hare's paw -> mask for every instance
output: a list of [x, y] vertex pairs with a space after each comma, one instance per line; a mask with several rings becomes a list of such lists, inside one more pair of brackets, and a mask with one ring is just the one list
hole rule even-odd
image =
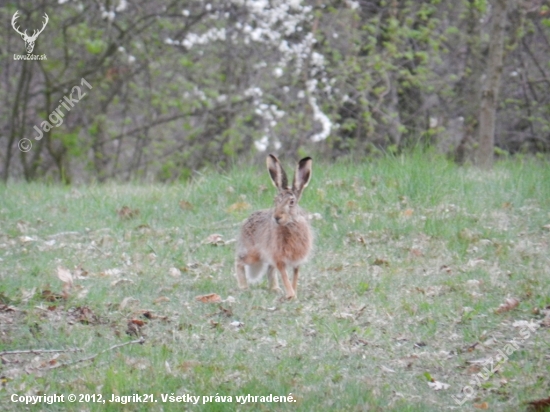
[[283, 290], [278, 286], [274, 286], [276, 287], [271, 287], [270, 290], [271, 291], [274, 293], [282, 295], [283, 294]]

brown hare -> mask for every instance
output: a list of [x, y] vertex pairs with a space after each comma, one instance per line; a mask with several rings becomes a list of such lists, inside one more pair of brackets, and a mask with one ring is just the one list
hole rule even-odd
[[[266, 159], [267, 167], [270, 177], [278, 192], [275, 198], [273, 208], [255, 212], [243, 223], [237, 245], [236, 258], [236, 275], [239, 287], [244, 290], [248, 287], [247, 280], [253, 283], [260, 280], [267, 267], [267, 273], [270, 289], [281, 293], [275, 271], [275, 267], [280, 272], [288, 300], [296, 297], [297, 284], [299, 273], [299, 265], [305, 262], [310, 254], [313, 244], [313, 237], [306, 213], [298, 205], [301, 196], [303, 191], [310, 181], [312, 173], [312, 159], [308, 157], [301, 159], [297, 165], [292, 186], [288, 186], [287, 176], [276, 156], [270, 154]], [[287, 267], [291, 267], [293, 271], [292, 285], [287, 274]]]

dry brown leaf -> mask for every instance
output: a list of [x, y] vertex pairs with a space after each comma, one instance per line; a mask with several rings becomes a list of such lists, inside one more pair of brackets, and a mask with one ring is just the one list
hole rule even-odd
[[81, 306], [83, 307], [78, 307], [73, 310], [69, 311], [69, 315], [77, 322], [87, 325], [94, 325], [99, 323], [99, 319], [97, 315], [95, 315], [91, 309], [86, 306]]
[[157, 304], [160, 303], [169, 302], [170, 300], [171, 299], [165, 296], [161, 296], [154, 300], [153, 303]]
[[194, 207], [193, 206], [191, 203], [185, 200], [181, 200], [179, 203], [180, 208], [183, 210], [193, 210]]
[[376, 258], [374, 261], [374, 265], [379, 266], [389, 266], [389, 261], [383, 258]]
[[203, 242], [204, 244], [221, 245], [222, 245], [225, 243], [221, 234], [210, 234]]
[[58, 265], [57, 270], [57, 275], [60, 280], [64, 283], [68, 283], [72, 285], [73, 279], [73, 278], [69, 270], [64, 268]]
[[410, 251], [411, 255], [415, 257], [419, 257], [423, 256], [423, 251], [421, 249], [414, 247], [410, 249]]
[[13, 312], [17, 311], [17, 308], [13, 306], [11, 306], [4, 304], [0, 304], [0, 312]]
[[47, 289], [45, 290], [43, 290], [41, 294], [43, 299], [48, 302], [54, 302], [58, 300], [64, 299], [66, 297], [61, 295], [53, 293], [51, 290]]
[[474, 408], [479, 409], [485, 410], [489, 409], [489, 406], [487, 402], [484, 402], [480, 404], [473, 403]]
[[236, 212], [243, 211], [247, 210], [251, 208], [251, 205], [248, 203], [243, 201], [239, 201], [231, 205], [227, 208], [227, 212], [231, 213]]
[[532, 411], [537, 412], [542, 412], [547, 411], [550, 406], [550, 397], [545, 399], [540, 399], [535, 401], [527, 402], [530, 406]]
[[447, 265], [442, 265], [439, 270], [442, 271], [443, 271], [449, 274], [452, 274], [452, 268]]
[[123, 206], [120, 210], [117, 211], [118, 216], [122, 219], [130, 219], [135, 217], [139, 215], [140, 213], [139, 209], [131, 209], [131, 208], [127, 206]]
[[346, 202], [346, 207], [351, 210], [355, 210], [358, 209], [358, 204], [357, 202], [353, 200], [350, 200]]
[[403, 216], [406, 217], [410, 217], [414, 214], [414, 210], [409, 208], [407, 209], [405, 209], [402, 213]]
[[131, 322], [128, 322], [126, 332], [127, 335], [132, 336], [140, 336], [141, 334], [140, 327], [137, 325]]
[[193, 368], [197, 367], [201, 365], [201, 362], [193, 360], [188, 360], [190, 361], [185, 361], [181, 363], [178, 367], [180, 369], [184, 371], [185, 372]]
[[58, 265], [57, 270], [57, 276], [63, 283], [62, 289], [62, 293], [64, 298], [68, 298], [69, 295], [73, 285], [73, 278], [70, 271]]
[[143, 327], [145, 324], [145, 322], [141, 320], [137, 319], [132, 319], [128, 322], [140, 327]]
[[195, 299], [203, 303], [217, 303], [221, 302], [221, 296], [215, 293], [210, 293], [212, 294], [201, 295], [196, 297]]
[[507, 298], [503, 304], [499, 305], [500, 306], [496, 309], [496, 313], [503, 313], [514, 309], [518, 307], [520, 302], [518, 299], [514, 298]]

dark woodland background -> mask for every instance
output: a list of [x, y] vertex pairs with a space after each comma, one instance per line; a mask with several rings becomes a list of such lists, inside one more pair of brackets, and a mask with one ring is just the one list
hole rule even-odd
[[[331, 160], [345, 155], [355, 159], [418, 148], [442, 152], [458, 162], [475, 162], [484, 89], [490, 77], [491, 48], [502, 42], [502, 64], [493, 70], [500, 75], [494, 134], [494, 153], [497, 157], [527, 153], [545, 157], [550, 148], [550, 8], [547, 1], [462, 0], [374, 1], [271, 0], [191, 1], [100, 0], [92, 1], [44, 0], [0, 2], [0, 176], [2, 180], [47, 180], [69, 182], [146, 180], [169, 181], [188, 178], [203, 167], [225, 168], [242, 159], [264, 158], [266, 150], [293, 157], [309, 154]], [[26, 55], [25, 44], [10, 22], [18, 9], [17, 25], [29, 34], [42, 26], [45, 12], [50, 20], [37, 39], [33, 53], [47, 56], [47, 60], [29, 61], [15, 60], [14, 55]], [[63, 123], [53, 127], [38, 141], [36, 129], [60, 106]], [[68, 112], [60, 104], [77, 86], [87, 93]], [[502, 19], [503, 39], [492, 34], [496, 19]], [[33, 147], [26, 153], [17, 148], [21, 139], [29, 139]], [[495, 12], [499, 3], [506, 13], [500, 18]]]

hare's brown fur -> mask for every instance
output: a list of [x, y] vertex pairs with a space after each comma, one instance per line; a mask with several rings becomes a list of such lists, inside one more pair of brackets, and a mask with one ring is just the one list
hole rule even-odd
[[[273, 290], [280, 291], [274, 269], [277, 268], [281, 274], [286, 293], [286, 297], [290, 299], [296, 297], [297, 282], [299, 274], [299, 266], [307, 260], [311, 252], [313, 244], [313, 237], [306, 213], [297, 205], [303, 190], [307, 185], [311, 177], [311, 158], [304, 158], [297, 165], [292, 187], [288, 187], [286, 174], [275, 156], [269, 155], [267, 159], [268, 170], [272, 180], [278, 190], [273, 209], [260, 210], [254, 213], [243, 224], [237, 245], [236, 272], [239, 288], [247, 288], [247, 278], [252, 281], [256, 280], [261, 276], [267, 264], [267, 273], [270, 286]], [[291, 286], [286, 270], [290, 266], [293, 270], [293, 278]]]

